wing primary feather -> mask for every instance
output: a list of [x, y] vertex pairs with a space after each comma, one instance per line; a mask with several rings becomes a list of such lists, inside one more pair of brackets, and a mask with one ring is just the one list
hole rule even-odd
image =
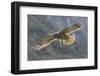
[[36, 50], [40, 50], [45, 47], [47, 46], [52, 42], [56, 40], [53, 34], [52, 35], [48, 35], [41, 39], [37, 42], [36, 43], [35, 45], [34, 43], [33, 49]]
[[37, 45], [36, 50], [38, 50], [39, 46], [40, 45]]

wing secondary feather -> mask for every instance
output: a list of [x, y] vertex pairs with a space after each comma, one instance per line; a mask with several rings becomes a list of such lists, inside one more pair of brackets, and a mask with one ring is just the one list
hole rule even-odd
[[76, 30], [80, 28], [81, 27], [80, 23], [76, 23], [78, 24], [74, 24], [70, 26], [64, 28], [60, 33], [66, 33], [67, 34]]

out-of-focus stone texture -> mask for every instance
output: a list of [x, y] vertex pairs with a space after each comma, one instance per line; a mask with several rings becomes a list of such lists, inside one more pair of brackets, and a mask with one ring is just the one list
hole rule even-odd
[[[88, 25], [88, 19], [87, 17], [83, 17], [69, 16], [58, 16], [36, 15], [29, 15], [27, 16], [28, 22], [28, 30], [27, 28], [28, 34], [28, 47], [27, 45], [28, 49], [27, 53], [28, 55], [28, 61], [37, 60], [46, 60], [61, 59], [72, 59], [87, 58], [88, 56], [88, 40], [87, 42], [88, 36], [88, 31], [87, 33]], [[58, 41], [56, 41], [52, 43], [48, 46], [47, 47], [42, 49], [38, 52], [34, 50], [32, 50], [32, 45], [41, 38], [45, 36], [45, 35], [49, 33], [53, 33], [63, 29], [65, 27], [69, 25], [73, 24], [76, 23], [81, 23], [82, 27], [82, 29], [73, 33], [76, 35], [76, 39], [77, 39], [75, 43], [74, 44], [67, 47], [60, 47], [60, 45]]]

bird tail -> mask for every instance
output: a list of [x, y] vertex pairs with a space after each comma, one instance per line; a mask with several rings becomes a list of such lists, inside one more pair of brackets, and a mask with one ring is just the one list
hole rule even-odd
[[75, 35], [70, 35], [67, 41], [67, 45], [73, 44], [76, 40]]

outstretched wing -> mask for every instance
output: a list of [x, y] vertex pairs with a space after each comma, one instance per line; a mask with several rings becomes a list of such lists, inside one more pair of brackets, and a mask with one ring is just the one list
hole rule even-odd
[[80, 28], [81, 27], [80, 23], [75, 23], [77, 24], [74, 24], [64, 28], [60, 33], [66, 33], [67, 34], [72, 32]]
[[45, 36], [45, 37], [41, 39], [37, 42], [36, 43], [32, 48], [34, 49], [32, 50], [39, 50], [47, 46], [52, 42], [56, 40], [54, 37], [54, 35], [49, 35]]

